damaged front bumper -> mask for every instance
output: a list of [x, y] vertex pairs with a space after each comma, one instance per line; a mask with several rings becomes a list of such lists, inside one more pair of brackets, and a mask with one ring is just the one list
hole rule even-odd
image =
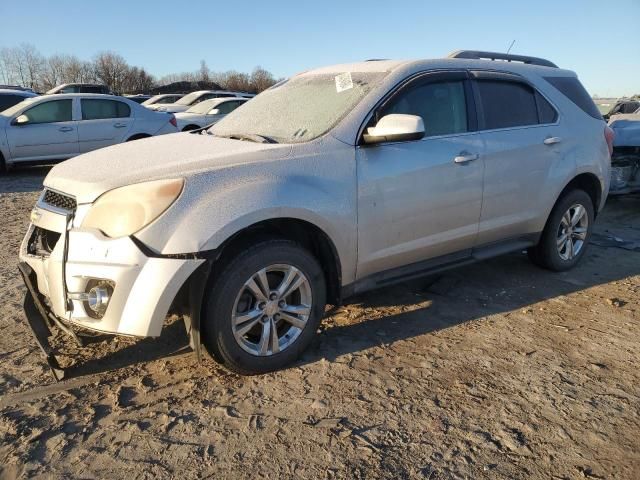
[[[32, 212], [30, 226], [20, 248], [20, 270], [28, 290], [25, 308], [27, 320], [57, 379], [63, 375], [48, 342], [51, 327], [58, 327], [73, 335], [68, 326], [72, 325], [102, 333], [140, 337], [156, 337], [160, 335], [168, 310], [177, 294], [190, 276], [205, 260], [197, 258], [178, 258], [149, 255], [141, 250], [133, 239], [126, 237], [114, 239], [105, 236], [98, 230], [81, 229], [82, 205], [78, 209], [81, 217], [73, 219], [77, 211], [67, 211], [47, 205], [43, 200], [43, 194]], [[103, 288], [99, 308], [95, 308], [95, 288]]]
[[611, 171], [610, 194], [615, 195], [625, 194], [640, 191], [640, 147], [637, 152], [629, 151], [622, 153], [615, 153], [612, 158]]

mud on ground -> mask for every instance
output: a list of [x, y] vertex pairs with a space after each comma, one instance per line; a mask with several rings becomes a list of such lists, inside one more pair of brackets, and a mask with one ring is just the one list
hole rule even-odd
[[310, 351], [292, 368], [265, 376], [242, 378], [227, 373], [208, 358], [198, 365], [191, 351], [158, 359], [185, 346], [187, 340], [179, 319], [171, 318], [160, 340], [99, 340], [82, 351], [63, 341], [62, 353], [79, 355], [83, 375], [59, 384], [53, 381], [21, 314], [24, 289], [17, 270], [17, 251], [46, 170], [36, 169], [0, 177], [0, 210], [2, 214], [0, 257], [0, 478], [286, 478], [567, 479], [640, 478], [640, 196], [611, 199], [599, 220], [588, 256], [576, 270], [558, 275], [535, 268], [522, 253], [513, 254], [430, 278], [359, 296], [329, 314]]

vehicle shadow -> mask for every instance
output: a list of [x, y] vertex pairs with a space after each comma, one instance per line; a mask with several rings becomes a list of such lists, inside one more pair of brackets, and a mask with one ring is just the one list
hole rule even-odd
[[[596, 225], [595, 232], [598, 238], [609, 238], [612, 232], [625, 236], [625, 241], [616, 246], [616, 242], [604, 246], [594, 242], [580, 265], [570, 272], [556, 273], [544, 270], [533, 265], [524, 253], [514, 253], [433, 276], [374, 291], [348, 299], [345, 305], [327, 311], [320, 333], [295, 366], [300, 366], [324, 359], [332, 362], [341, 356], [366, 350], [383, 344], [388, 345], [465, 323], [483, 319], [490, 315], [520, 310], [540, 302], [640, 274], [640, 253], [625, 247], [630, 242], [640, 244], [640, 196], [612, 200]], [[160, 338], [141, 340], [97, 358], [83, 355], [86, 360], [69, 369], [69, 376], [94, 374], [165, 357], [188, 350], [188, 340], [182, 321], [175, 321], [165, 327]]]
[[42, 188], [42, 182], [50, 170], [50, 166], [29, 166], [22, 167], [0, 175], [0, 194], [9, 193], [19, 193], [40, 191]]

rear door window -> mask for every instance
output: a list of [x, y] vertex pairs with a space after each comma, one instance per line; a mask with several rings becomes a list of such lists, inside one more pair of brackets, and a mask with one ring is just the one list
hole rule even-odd
[[109, 119], [116, 118], [124, 118], [130, 116], [130, 107], [123, 102], [113, 100], [95, 99], [81, 99], [82, 119], [85, 120]]
[[467, 112], [464, 82], [456, 80], [454, 81], [445, 81], [434, 83], [425, 83], [407, 87], [382, 108], [378, 114], [378, 118], [390, 114], [405, 114], [422, 116], [425, 128], [425, 136], [434, 136], [468, 132]]
[[538, 108], [534, 90], [529, 85], [518, 82], [495, 80], [477, 80], [482, 114], [484, 121], [482, 129], [487, 130], [525, 126], [538, 124]]

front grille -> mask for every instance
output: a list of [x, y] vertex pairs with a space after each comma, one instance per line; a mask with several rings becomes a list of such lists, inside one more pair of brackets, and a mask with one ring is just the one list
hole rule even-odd
[[43, 200], [42, 198], [43, 203], [50, 205], [57, 208], [69, 211], [75, 211], [77, 205], [76, 200], [72, 197], [52, 190], [46, 189], [44, 193]]

